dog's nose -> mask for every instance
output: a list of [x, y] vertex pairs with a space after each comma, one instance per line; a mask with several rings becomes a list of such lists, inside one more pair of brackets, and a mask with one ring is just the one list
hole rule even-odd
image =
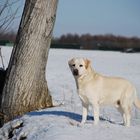
[[76, 69], [74, 69], [73, 74], [75, 76], [79, 75], [78, 74], [78, 70]]

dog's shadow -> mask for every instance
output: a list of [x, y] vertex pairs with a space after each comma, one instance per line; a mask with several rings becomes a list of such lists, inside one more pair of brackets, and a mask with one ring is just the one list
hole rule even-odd
[[[76, 121], [80, 122], [82, 118], [82, 115], [76, 113], [64, 111], [40, 111], [42, 112], [34, 111], [36, 112], [32, 112], [28, 113], [28, 115], [33, 116], [37, 116], [48, 115], [59, 116], [63, 116], [71, 119]], [[91, 116], [88, 116], [88, 120], [93, 120], [95, 119]]]
[[[64, 111], [40, 111], [42, 112], [34, 111], [36, 112], [31, 112], [27, 114], [30, 116], [36, 116], [47, 115], [62, 116], [69, 118], [78, 122], [81, 122], [82, 116], [82, 115], [76, 113]], [[102, 117], [100, 117], [100, 121], [106, 121], [113, 124], [116, 124], [116, 122], [110, 120]], [[89, 115], [88, 114], [87, 119], [88, 121], [92, 120], [93, 122], [94, 118], [94, 117]], [[119, 123], [119, 125], [122, 125], [122, 123]]]

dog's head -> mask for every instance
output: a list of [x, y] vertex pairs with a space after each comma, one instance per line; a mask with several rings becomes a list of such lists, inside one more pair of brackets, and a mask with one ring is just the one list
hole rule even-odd
[[82, 58], [72, 58], [72, 59], [68, 61], [69, 66], [74, 76], [75, 77], [79, 77], [85, 75], [90, 67], [90, 60]]

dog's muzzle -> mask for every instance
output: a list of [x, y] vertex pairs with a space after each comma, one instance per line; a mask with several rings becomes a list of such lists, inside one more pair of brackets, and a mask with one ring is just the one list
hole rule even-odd
[[75, 76], [79, 76], [77, 75], [79, 74], [77, 69], [74, 69], [73, 71], [73, 75]]

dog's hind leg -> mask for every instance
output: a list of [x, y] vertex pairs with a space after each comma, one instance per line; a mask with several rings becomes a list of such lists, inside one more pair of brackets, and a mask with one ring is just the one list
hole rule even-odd
[[123, 118], [123, 121], [124, 125], [129, 127], [130, 126], [131, 114], [131, 107], [128, 106], [124, 107], [119, 106], [117, 109], [121, 114]]
[[124, 119], [125, 124], [124, 125], [128, 127], [130, 126], [131, 114], [131, 109], [132, 108], [128, 107], [124, 109], [124, 115], [123, 113], [124, 117], [125, 121]]
[[120, 113], [123, 118], [123, 123], [125, 126], [126, 122], [126, 117], [124, 112], [121, 106], [120, 106], [118, 107], [117, 108], [117, 109]]

